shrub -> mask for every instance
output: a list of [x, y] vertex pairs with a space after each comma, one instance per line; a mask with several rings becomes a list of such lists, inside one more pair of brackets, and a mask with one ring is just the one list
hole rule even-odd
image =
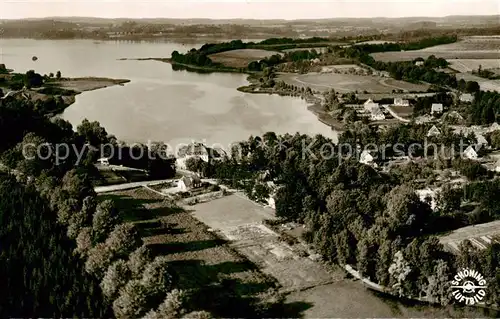
[[92, 247], [92, 229], [89, 227], [85, 227], [83, 228], [82, 228], [76, 239], [77, 248], [74, 250], [78, 253], [84, 256], [87, 254]]
[[185, 313], [186, 309], [185, 309], [187, 302], [187, 295], [185, 291], [177, 289], [174, 289], [168, 293], [163, 303], [159, 307], [157, 312], [160, 318], [178, 318]]
[[166, 291], [170, 290], [172, 285], [172, 277], [169, 271], [168, 264], [168, 260], [163, 256], [158, 256], [150, 263], [145, 267], [144, 273], [141, 281], [148, 291], [151, 295], [156, 297], [160, 295]]
[[134, 278], [139, 276], [143, 271], [147, 263], [148, 264], [151, 260], [151, 255], [149, 249], [144, 245], [143, 245], [130, 254], [128, 262], [128, 266], [131, 271]]
[[98, 243], [94, 248], [90, 249], [88, 254], [88, 258], [85, 264], [85, 268], [87, 272], [94, 275], [100, 279], [104, 276], [104, 273], [109, 266], [112, 260], [113, 255], [111, 250], [103, 243]]
[[100, 285], [103, 293], [105, 297], [109, 300], [113, 300], [116, 295], [121, 287], [125, 286], [130, 279], [131, 275], [130, 271], [126, 262], [122, 260], [118, 260], [109, 266], [104, 276]]
[[109, 249], [113, 252], [115, 256], [124, 257], [128, 256], [128, 255], [142, 244], [142, 241], [135, 226], [129, 222], [125, 224], [121, 224], [116, 226], [113, 231], [105, 242]]
[[102, 202], [97, 206], [96, 211], [93, 217], [93, 234], [95, 242], [102, 242], [113, 229], [115, 225], [119, 222], [119, 217], [118, 212], [114, 206], [113, 201], [107, 200]]
[[144, 314], [146, 310], [145, 307], [147, 304], [147, 290], [140, 280], [130, 280], [120, 291], [119, 296], [113, 303], [113, 309], [114, 313], [117, 318], [137, 318]]

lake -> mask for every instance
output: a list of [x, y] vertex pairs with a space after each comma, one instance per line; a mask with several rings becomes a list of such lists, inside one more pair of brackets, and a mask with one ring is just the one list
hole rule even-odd
[[[272, 95], [239, 93], [236, 88], [248, 83], [245, 74], [219, 73], [201, 74], [184, 71], [173, 71], [170, 64], [154, 61], [118, 61], [122, 58], [169, 57], [172, 51], [184, 52], [197, 45], [189, 44], [121, 41], [55, 40], [2, 39], [0, 43], [0, 62], [17, 72], [25, 72], [30, 69], [42, 74], [56, 73], [59, 69], [64, 77], [74, 77], [93, 76], [130, 79], [129, 84], [84, 93], [77, 96], [75, 103], [66, 109], [62, 116], [76, 127], [85, 118], [99, 121], [109, 133], [126, 142], [138, 142], [159, 141], [174, 145], [178, 143], [187, 143], [193, 140], [205, 142], [209, 144], [217, 143], [226, 146], [235, 141], [246, 139], [251, 135], [260, 135], [266, 132], [318, 134], [336, 138], [335, 132], [317, 120], [315, 116], [306, 109], [306, 104], [302, 99]], [[32, 61], [32, 56], [38, 56], [38, 61]]]

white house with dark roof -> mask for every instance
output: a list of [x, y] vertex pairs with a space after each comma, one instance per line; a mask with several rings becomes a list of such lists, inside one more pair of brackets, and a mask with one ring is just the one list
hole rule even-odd
[[433, 103], [431, 106], [431, 114], [435, 114], [435, 113], [439, 114], [443, 113], [443, 104], [439, 103]]
[[441, 133], [439, 129], [434, 125], [433, 125], [429, 131], [428, 130], [427, 137], [432, 137], [439, 136]]
[[472, 160], [476, 160], [478, 158], [478, 154], [477, 153], [472, 146], [470, 146], [463, 152], [463, 156], [468, 159]]

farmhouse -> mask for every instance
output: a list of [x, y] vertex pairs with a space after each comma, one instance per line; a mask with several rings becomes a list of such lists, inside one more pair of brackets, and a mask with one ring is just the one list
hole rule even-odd
[[431, 114], [438, 113], [439, 113], [439, 114], [443, 112], [443, 104], [439, 103], [433, 103], [431, 106]]
[[475, 160], [478, 158], [477, 152], [476, 152], [472, 146], [470, 146], [463, 152], [463, 156], [468, 159]]
[[428, 130], [427, 137], [432, 137], [439, 136], [441, 133], [438, 128], [434, 125], [433, 125], [429, 131]]
[[189, 190], [193, 188], [196, 188], [201, 186], [201, 182], [200, 178], [196, 175], [192, 175], [194, 176], [183, 176], [178, 182], [178, 188], [179, 190], [184, 192]]
[[472, 103], [474, 100], [474, 96], [471, 94], [461, 94], [459, 98], [460, 101], [466, 103]]
[[408, 106], [410, 105], [409, 100], [405, 100], [401, 98], [394, 98], [394, 105], [397, 106]]
[[372, 99], [368, 99], [364, 104], [364, 109], [370, 113], [373, 108], [378, 108], [379, 106], [379, 104], [374, 102], [373, 101]]

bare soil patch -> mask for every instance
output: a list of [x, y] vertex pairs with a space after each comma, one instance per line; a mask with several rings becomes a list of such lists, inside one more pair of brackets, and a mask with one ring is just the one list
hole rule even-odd
[[281, 55], [283, 54], [276, 51], [272, 51], [256, 49], [241, 49], [237, 50], [233, 50], [209, 55], [209, 57], [213, 62], [220, 63], [228, 67], [243, 68], [247, 67], [250, 62], [260, 60], [271, 56], [276, 54]]

